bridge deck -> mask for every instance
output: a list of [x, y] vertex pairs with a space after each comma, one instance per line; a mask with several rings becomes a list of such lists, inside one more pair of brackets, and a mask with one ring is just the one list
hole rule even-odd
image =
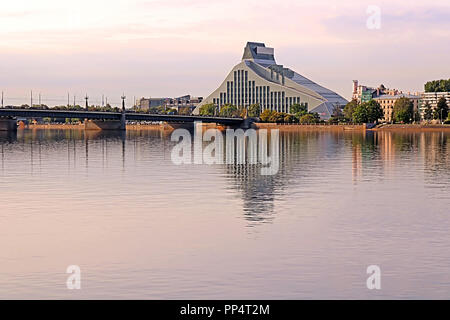
[[[80, 111], [54, 110], [17, 109], [0, 109], [0, 117], [12, 117], [35, 118], [73, 118], [99, 120], [121, 120], [122, 113], [112, 112]], [[211, 117], [199, 116], [169, 115], [146, 114], [138, 113], [126, 112], [125, 115], [126, 120], [133, 121], [146, 121], [153, 122], [157, 121], [172, 122], [190, 122], [201, 121], [207, 123], [214, 123], [232, 125], [237, 125], [242, 123], [245, 119], [239, 118]]]

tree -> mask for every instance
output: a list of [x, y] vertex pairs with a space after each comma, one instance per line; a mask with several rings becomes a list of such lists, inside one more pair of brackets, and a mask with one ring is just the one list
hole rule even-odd
[[428, 100], [425, 104], [424, 119], [427, 120], [432, 120], [433, 118], [433, 111], [432, 107], [429, 103]]
[[148, 113], [151, 114], [158, 114], [158, 108], [156, 107], [151, 107], [148, 109]]
[[238, 109], [236, 106], [232, 105], [225, 105], [221, 107], [219, 115], [222, 117], [234, 117], [238, 115]]
[[418, 109], [414, 111], [414, 115], [413, 120], [415, 122], [419, 122], [423, 119], [421, 119], [421, 114]]
[[446, 80], [444, 79], [440, 79], [442, 80], [436, 80], [427, 82], [424, 87], [425, 87], [425, 92], [446, 92], [450, 91], [450, 79]]
[[368, 121], [368, 111], [366, 106], [364, 105], [366, 104], [358, 104], [353, 110], [352, 115], [352, 119], [354, 123], [367, 123]]
[[447, 118], [449, 113], [449, 108], [446, 100], [445, 97], [441, 97], [438, 101], [437, 106], [435, 110], [434, 118], [443, 120]]
[[303, 104], [299, 104], [297, 103], [290, 106], [290, 113], [293, 114], [303, 114], [301, 115], [308, 113], [307, 106]]
[[284, 122], [284, 118], [286, 114], [286, 113], [274, 111], [272, 111], [271, 116], [269, 118], [269, 122], [276, 123], [280, 123]]
[[370, 101], [357, 105], [353, 110], [352, 114], [352, 118], [353, 122], [358, 123], [371, 123], [376, 122], [380, 119], [384, 117], [383, 111], [379, 103], [374, 100], [370, 100]]
[[284, 123], [293, 123], [297, 121], [297, 119], [294, 115], [290, 114], [285, 114], [284, 119], [283, 118]]
[[334, 123], [345, 122], [346, 120], [344, 116], [342, 108], [338, 105], [336, 105], [333, 110], [331, 117], [328, 122], [330, 123]]
[[344, 114], [345, 118], [349, 119], [349, 120], [353, 119], [353, 113], [355, 109], [358, 105], [357, 100], [354, 99], [348, 103], [347, 104], [344, 108]]
[[404, 123], [410, 123], [414, 116], [414, 108], [413, 104], [411, 100], [405, 97], [404, 97], [397, 99], [397, 100], [394, 105], [393, 112], [393, 118], [395, 122]]
[[339, 118], [341, 118], [343, 116], [343, 112], [342, 108], [338, 105], [337, 105], [333, 108], [333, 112], [332, 117]]
[[191, 113], [191, 108], [189, 107], [180, 107], [179, 110], [178, 114], [181, 115], [190, 115]]
[[260, 120], [263, 122], [269, 122], [269, 120], [272, 114], [272, 111], [267, 109], [263, 111], [260, 115]]
[[384, 113], [381, 106], [378, 102], [374, 100], [369, 100], [371, 101], [366, 102], [367, 110], [368, 122], [371, 123], [377, 122], [380, 119], [384, 118]]
[[200, 107], [199, 114], [202, 116], [214, 116], [216, 113], [216, 107], [214, 104], [210, 103], [211, 104], [206, 104]]
[[253, 104], [248, 107], [248, 116], [251, 117], [259, 117], [260, 115], [260, 107], [259, 103], [255, 103], [257, 104]]
[[316, 118], [313, 114], [309, 113], [304, 115], [299, 119], [299, 122], [302, 124], [312, 124], [317, 123], [317, 119]]

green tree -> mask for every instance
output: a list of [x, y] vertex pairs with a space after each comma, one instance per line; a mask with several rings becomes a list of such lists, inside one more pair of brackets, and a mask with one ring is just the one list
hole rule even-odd
[[352, 118], [353, 122], [358, 123], [371, 123], [376, 122], [380, 119], [384, 117], [383, 111], [379, 103], [374, 100], [370, 100], [370, 101], [357, 105], [353, 110], [352, 114]]
[[397, 99], [397, 100], [394, 105], [393, 110], [393, 118], [395, 122], [402, 123], [410, 123], [414, 116], [414, 109], [413, 102], [409, 99], [405, 97], [404, 97]]
[[334, 123], [345, 122], [346, 120], [346, 118], [344, 116], [343, 111], [341, 107], [337, 105], [337, 106], [334, 107], [333, 112], [330, 119], [327, 121], [330, 123]]
[[271, 116], [269, 118], [269, 122], [276, 123], [282, 123], [284, 122], [284, 118], [286, 114], [286, 113], [274, 111], [272, 111]]
[[297, 118], [294, 115], [290, 114], [285, 114], [284, 119], [283, 118], [284, 123], [292, 123], [297, 122]]
[[238, 111], [239, 111], [237, 107], [233, 105], [225, 105], [221, 107], [219, 115], [222, 117], [234, 117], [238, 116]]
[[425, 104], [424, 117], [425, 120], [432, 120], [433, 118], [433, 111], [432, 107], [429, 103], [428, 100]]
[[384, 118], [384, 113], [381, 106], [378, 102], [374, 100], [371, 100], [365, 103], [365, 104], [367, 108], [367, 112], [368, 122], [371, 123], [377, 122], [378, 120]]
[[248, 116], [251, 117], [259, 117], [260, 115], [260, 107], [259, 103], [255, 103], [257, 104], [253, 104], [248, 107]]
[[272, 114], [272, 111], [267, 109], [263, 111], [260, 115], [260, 120], [263, 122], [269, 122], [269, 120]]
[[353, 119], [353, 113], [355, 109], [358, 105], [357, 100], [353, 99], [353, 100], [346, 104], [346, 105], [344, 108], [344, 114], [345, 118], [349, 119], [349, 120]]
[[445, 97], [441, 97], [438, 101], [436, 109], [435, 108], [434, 118], [437, 119], [445, 120], [448, 116], [449, 112], [449, 108], [446, 100]]
[[416, 122], [420, 122], [422, 120], [421, 116], [421, 112], [420, 114], [419, 110], [415, 110], [414, 112], [413, 121]]
[[354, 123], [367, 123], [368, 121], [368, 110], [366, 105], [364, 104], [358, 104], [353, 110], [352, 115], [352, 119]]
[[450, 91], [450, 79], [446, 80], [444, 79], [440, 79], [442, 80], [435, 80], [427, 82], [424, 87], [425, 87], [425, 92], [446, 92]]
[[299, 104], [297, 103], [290, 106], [290, 113], [293, 114], [303, 114], [301, 115], [308, 113], [307, 106], [303, 104]]
[[206, 104], [200, 107], [199, 114], [202, 116], [214, 116], [216, 113], [216, 107], [214, 104], [210, 103], [211, 104]]
[[148, 109], [148, 113], [151, 114], [158, 114], [159, 111], [157, 107], [151, 107]]
[[317, 119], [313, 114], [309, 113], [300, 117], [299, 122], [302, 124], [312, 124], [317, 123]]

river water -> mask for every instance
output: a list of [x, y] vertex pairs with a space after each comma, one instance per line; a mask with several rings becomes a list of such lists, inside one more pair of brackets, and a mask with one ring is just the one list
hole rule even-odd
[[[345, 299], [450, 298], [450, 132], [324, 132], [318, 131], [280, 132], [280, 160], [278, 174], [262, 176], [257, 165], [225, 164], [174, 164], [170, 155], [174, 146], [170, 131], [158, 129], [117, 133], [86, 133], [80, 130], [19, 130], [17, 134], [0, 133], [0, 298], [75, 299], [108, 298], [179, 299]], [[68, 290], [66, 268], [75, 264], [81, 268], [81, 290]], [[381, 271], [381, 290], [368, 290], [366, 283], [369, 265], [378, 265]]]

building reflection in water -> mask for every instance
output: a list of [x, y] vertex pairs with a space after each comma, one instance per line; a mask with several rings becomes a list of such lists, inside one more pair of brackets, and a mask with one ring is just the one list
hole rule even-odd
[[[261, 176], [261, 164], [232, 164], [216, 165], [217, 170], [224, 172], [231, 186], [243, 200], [242, 210], [244, 217], [250, 226], [273, 222], [275, 218], [275, 206], [278, 198], [282, 198], [294, 189], [300, 197], [303, 189], [315, 183], [316, 179], [323, 179], [337, 170], [348, 171], [349, 175], [343, 175], [343, 179], [349, 178], [351, 171], [353, 183], [383, 179], [396, 172], [399, 167], [409, 164], [411, 157], [415, 158], [414, 164], [420, 166], [427, 184], [433, 185], [435, 176], [442, 175], [450, 177], [449, 132], [405, 132], [391, 131], [365, 132], [281, 131], [279, 149], [279, 170], [275, 175]], [[0, 132], [1, 167], [4, 172], [7, 153], [14, 149], [22, 150], [25, 156], [23, 160], [29, 162], [32, 171], [39, 170], [45, 161], [45, 157], [51, 157], [48, 150], [66, 153], [68, 170], [76, 170], [81, 162], [86, 170], [95, 163], [103, 168], [109, 167], [111, 158], [120, 158], [122, 171], [126, 172], [126, 165], [130, 166], [146, 157], [152, 159], [158, 158], [166, 162], [171, 161], [170, 155], [174, 142], [171, 142], [171, 130], [150, 130], [119, 132], [86, 132], [82, 130], [20, 130], [16, 133]]]

